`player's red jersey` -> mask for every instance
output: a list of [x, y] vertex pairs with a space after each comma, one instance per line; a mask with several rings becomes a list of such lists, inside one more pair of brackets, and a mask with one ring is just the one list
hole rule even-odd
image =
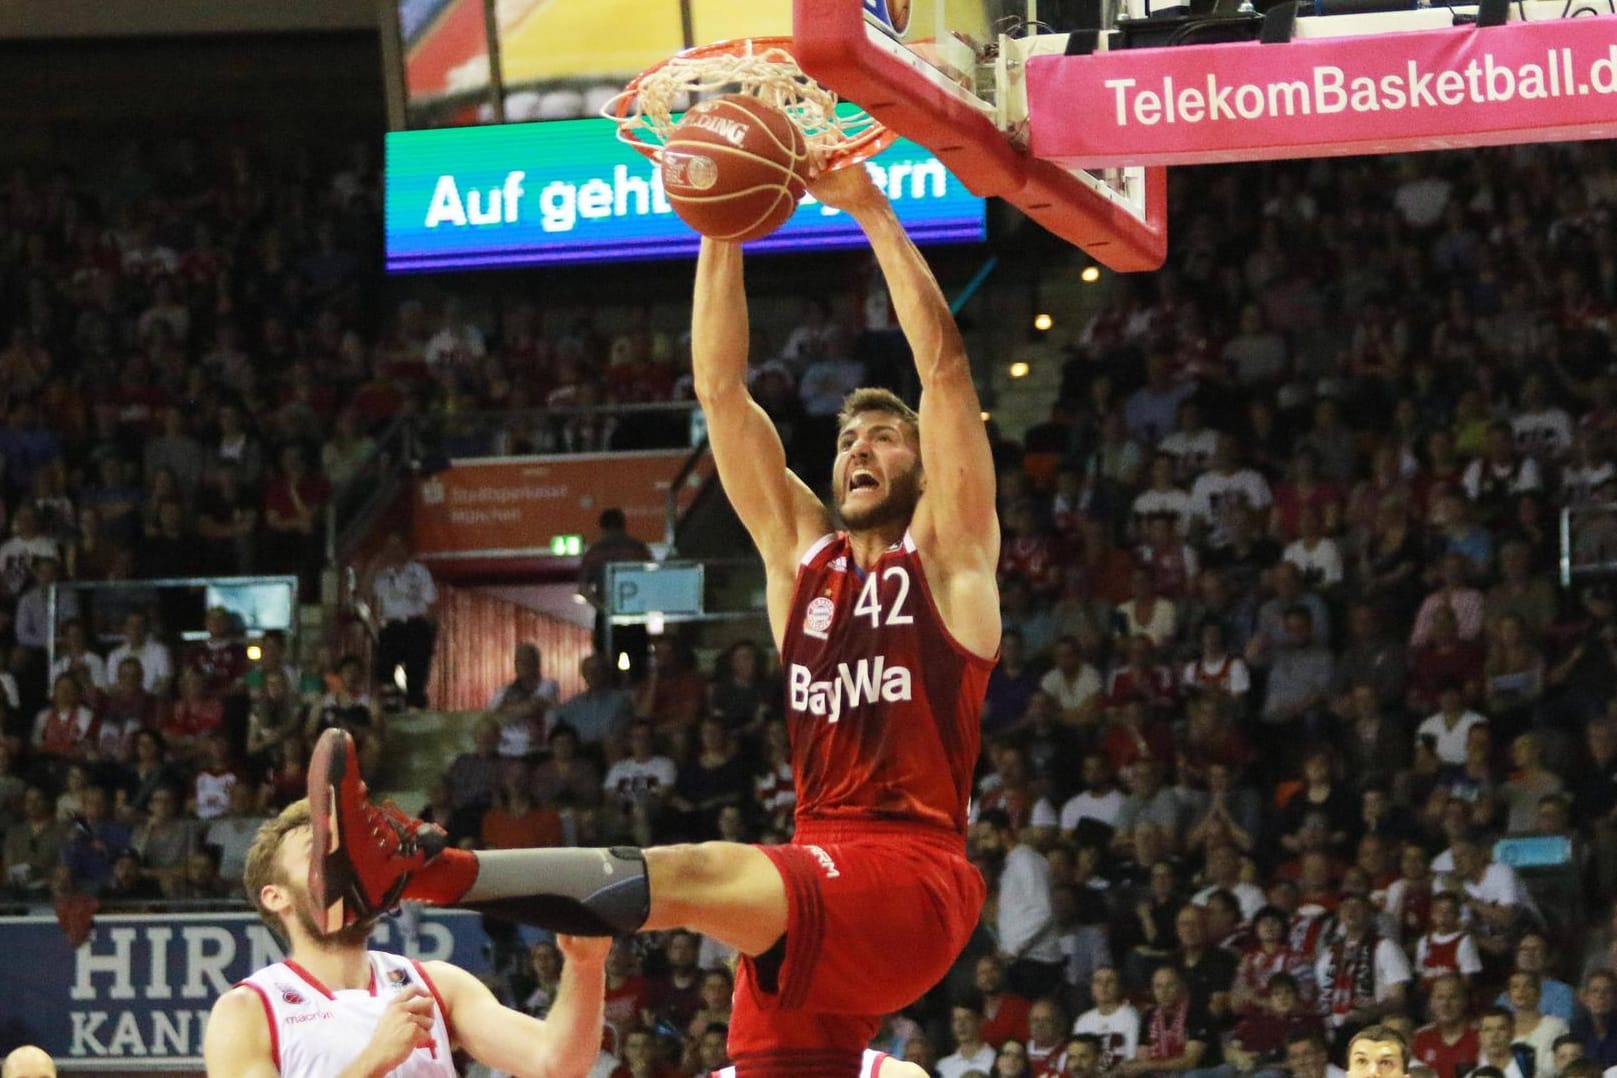
[[970, 654], [948, 632], [934, 604], [915, 545], [908, 536], [883, 553], [867, 573], [855, 564], [847, 534], [824, 536], [807, 551], [800, 564], [781, 656], [787, 683], [787, 717], [798, 796], [796, 816], [801, 821], [914, 821], [964, 833], [972, 773], [980, 750], [979, 718], [993, 661]]

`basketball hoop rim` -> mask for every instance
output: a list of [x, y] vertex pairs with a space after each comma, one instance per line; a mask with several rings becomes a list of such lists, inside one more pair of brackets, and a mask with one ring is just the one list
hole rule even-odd
[[[809, 78], [796, 64], [794, 40], [791, 36], [760, 36], [729, 39], [692, 47], [679, 52], [637, 74], [603, 109], [603, 114], [617, 122], [619, 138], [647, 158], [660, 162], [662, 145], [650, 137], [650, 129], [635, 106], [641, 86], [646, 80], [676, 61], [700, 60], [723, 56], [745, 57], [750, 53], [784, 52], [793, 58], [794, 68], [786, 78]], [[896, 142], [899, 136], [866, 112], [869, 124], [851, 136], [839, 134], [833, 144], [819, 147], [822, 158], [815, 164], [818, 172], [826, 172], [851, 167], [871, 159]]]

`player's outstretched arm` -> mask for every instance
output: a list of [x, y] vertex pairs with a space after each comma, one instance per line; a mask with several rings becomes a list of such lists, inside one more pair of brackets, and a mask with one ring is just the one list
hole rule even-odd
[[221, 996], [212, 1009], [204, 1038], [203, 1053], [206, 1072], [209, 1078], [278, 1078], [279, 1071], [274, 1061], [267, 1016], [261, 999], [253, 988], [235, 987]]
[[441, 995], [456, 1042], [478, 1061], [521, 1078], [584, 1078], [597, 1060], [604, 1018], [604, 962], [612, 939], [561, 936], [557, 940], [565, 958], [560, 988], [545, 1021], [502, 1006], [485, 985], [460, 968], [440, 962], [427, 963], [427, 968]]
[[[826, 173], [809, 185], [815, 197], [850, 214], [865, 232], [882, 272], [899, 323], [913, 354], [922, 389], [919, 408], [921, 457], [927, 490], [919, 503], [910, 532], [928, 561], [942, 570], [957, 600], [944, 615], [965, 646], [984, 655], [994, 655], [999, 643], [997, 591], [992, 587], [1000, 540], [995, 499], [995, 479], [992, 455], [969, 362], [959, 330], [929, 266], [904, 230], [891, 204], [862, 167]], [[994, 611], [980, 627], [968, 624], [979, 607]]]
[[787, 467], [784, 447], [772, 421], [751, 396], [748, 386], [749, 330], [740, 245], [703, 238], [698, 260], [692, 319], [693, 376], [696, 396], [706, 415], [709, 439], [725, 492], [768, 566], [793, 567], [801, 552], [827, 530], [828, 520], [823, 504]]

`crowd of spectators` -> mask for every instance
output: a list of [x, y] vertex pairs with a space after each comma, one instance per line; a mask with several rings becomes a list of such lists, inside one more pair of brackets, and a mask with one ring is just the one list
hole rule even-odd
[[1374, 1022], [1403, 1027], [1421, 1066], [1444, 1078], [1491, 1066], [1514, 1076], [1597, 1073], [1616, 1064], [1610, 912], [1617, 893], [1617, 597], [1598, 572], [1557, 587], [1560, 511], [1571, 508], [1573, 564], [1598, 563], [1614, 494], [1611, 317], [1617, 306], [1617, 155], [1593, 143], [1432, 157], [1287, 164], [1211, 172], [1175, 189], [1176, 246], [1167, 269], [1118, 293], [1073, 346], [1051, 417], [999, 452], [1005, 638], [984, 714], [986, 764], [971, 843], [996, 885], [983, 936], [939, 1001], [953, 1007], [947, 1036], [924, 1014], [915, 1051], [946, 1078], [969, 1073], [1324, 1073], [1356, 1030]]
[[[1583, 1078], [1617, 1064], [1611, 913], [1617, 913], [1617, 596], [1597, 571], [1558, 587], [1559, 511], [1577, 510], [1570, 544], [1592, 563], [1616, 487], [1610, 334], [1617, 303], [1617, 154], [1599, 144], [1222, 170], [1175, 189], [1176, 248], [1167, 269], [1121, 288], [1070, 348], [1060, 398], [1020, 442], [997, 439], [1005, 635], [983, 715], [985, 750], [969, 843], [993, 888], [980, 931], [943, 986], [885, 1025], [878, 1044], [950, 1078], [969, 1075], [1334, 1073], [1348, 1036], [1371, 1022], [1401, 1027], [1435, 1077]], [[434, 797], [432, 812], [461, 843], [668, 841], [722, 837], [771, 842], [789, 835], [791, 797], [777, 676], [757, 645], [740, 643], [702, 669], [673, 635], [659, 639], [647, 681], [619, 689], [602, 658], [587, 659], [582, 697], [527, 708], [521, 749], [511, 749], [512, 701], [498, 701]], [[703, 970], [723, 970], [723, 948], [677, 935], [619, 945], [608, 1008], [635, 1073], [693, 1072], [721, 1014], [697, 1006]], [[500, 974], [519, 1005], [553, 959], [542, 942], [530, 957], [511, 949]], [[847, 367], [848, 384], [870, 377], [835, 330], [815, 321], [804, 332]]]
[[[1611, 906], [1617, 890], [1617, 594], [1594, 573], [1570, 590], [1557, 587], [1558, 512], [1579, 511], [1571, 542], [1580, 563], [1615, 552], [1611, 318], [1617, 307], [1617, 152], [1599, 143], [1200, 170], [1173, 188], [1174, 246], [1167, 269], [1124, 282], [1073, 342], [1051, 416], [1014, 441], [997, 437], [1005, 636], [983, 716], [985, 749], [969, 842], [993, 889], [981, 929], [943, 986], [885, 1026], [879, 1044], [949, 1077], [1288, 1071], [1323, 1078], [1350, 1032], [1372, 1021], [1404, 1026], [1436, 1078], [1493, 1066], [1507, 1078], [1553, 1078], [1617, 1064]], [[331, 169], [178, 143], [123, 152], [96, 178], [18, 171], [0, 187], [0, 454], [7, 543], [0, 547], [0, 635], [7, 647], [0, 795], [7, 886], [34, 894], [70, 888], [113, 897], [217, 897], [257, 819], [298, 791], [309, 731], [335, 723], [379, 739], [382, 719], [361, 661], [313, 661], [305, 677], [268, 640], [253, 664], [227, 622], [166, 668], [147, 629], [121, 626], [121, 654], [85, 611], [50, 625], [41, 600], [50, 582], [317, 565], [320, 508], [365, 465], [393, 416], [423, 415], [444, 452], [629, 448], [657, 427], [571, 409], [685, 397], [685, 348], [649, 325], [616, 335], [518, 303], [492, 328], [461, 302], [389, 304], [377, 279], [378, 174], [366, 147]], [[785, 839], [793, 805], [779, 681], [763, 648], [741, 641], [707, 666], [670, 634], [631, 686], [600, 655], [584, 660], [584, 691], [565, 701], [528, 648], [427, 807], [462, 845]], [[676, 932], [618, 944], [609, 969], [609, 1014], [624, 1075], [690, 1073], [721, 1058], [729, 989], [723, 947]], [[894, 377], [892, 338], [879, 316], [856, 328], [812, 302], [795, 332], [764, 344], [753, 387], [807, 473], [823, 467], [823, 435], [846, 387]], [[541, 1014], [557, 981], [554, 946], [495, 928], [501, 992]], [[463, 419], [486, 408], [512, 414], [494, 428]]]
[[[228, 610], [207, 611], [207, 636], [175, 651], [152, 634], [148, 612], [129, 613], [120, 640], [104, 657], [86, 644], [83, 623], [70, 618], [49, 677], [48, 697], [26, 725], [0, 739], [0, 899], [23, 904], [87, 897], [114, 908], [139, 909], [171, 899], [239, 907], [245, 855], [260, 824], [304, 793], [304, 765], [314, 738], [327, 726], [350, 730], [373, 765], [385, 732], [385, 710], [370, 691], [367, 668], [353, 655], [300, 668], [291, 657], [284, 632], [270, 631], [246, 646]], [[0, 685], [17, 709], [24, 677], [0, 676]]]

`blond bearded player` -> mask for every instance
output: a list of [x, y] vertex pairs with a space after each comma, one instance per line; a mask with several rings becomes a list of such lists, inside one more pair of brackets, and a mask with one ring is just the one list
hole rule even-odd
[[419, 962], [365, 948], [374, 920], [365, 918], [333, 933], [323, 933], [308, 914], [312, 904], [305, 887], [312, 844], [307, 802], [298, 801], [260, 829], [247, 858], [243, 884], [265, 922], [291, 946], [286, 960], [261, 969], [222, 996], [213, 1008], [204, 1040], [204, 1058], [209, 1078], [441, 1078], [457, 1075], [451, 1055], [458, 1047], [480, 1061], [516, 1075], [537, 1078], [583, 1078], [596, 1060], [603, 1019], [604, 960], [609, 940], [560, 938], [566, 962], [557, 999], [544, 1022], [501, 1006], [486, 987], [469, 973], [442, 962]]
[[887, 390], [859, 389], [844, 402], [833, 470], [833, 496], [842, 531], [816, 495], [788, 469], [779, 433], [748, 391], [748, 323], [740, 246], [703, 240], [692, 315], [694, 378], [723, 487], [766, 563], [768, 613], [788, 683], [786, 708], [797, 797], [793, 842], [769, 847], [719, 842], [644, 849], [469, 851], [446, 849], [443, 831], [367, 802], [352, 746], [339, 730], [325, 733], [310, 765], [310, 787], [318, 849], [309, 880], [321, 922], [333, 929], [406, 897], [464, 906], [577, 934], [618, 934], [683, 927], [717, 938], [742, 952], [728, 1045], [738, 1078], [857, 1078], [865, 1065], [864, 1048], [885, 1015], [910, 1004], [944, 975], [978, 919], [985, 886], [963, 847], [972, 771], [980, 752], [979, 714], [1001, 634], [995, 569], [999, 547], [992, 459], [968, 360], [942, 293], [887, 201], [861, 167], [826, 174], [811, 186], [822, 203], [851, 215], [870, 240], [923, 386], [918, 414]]

